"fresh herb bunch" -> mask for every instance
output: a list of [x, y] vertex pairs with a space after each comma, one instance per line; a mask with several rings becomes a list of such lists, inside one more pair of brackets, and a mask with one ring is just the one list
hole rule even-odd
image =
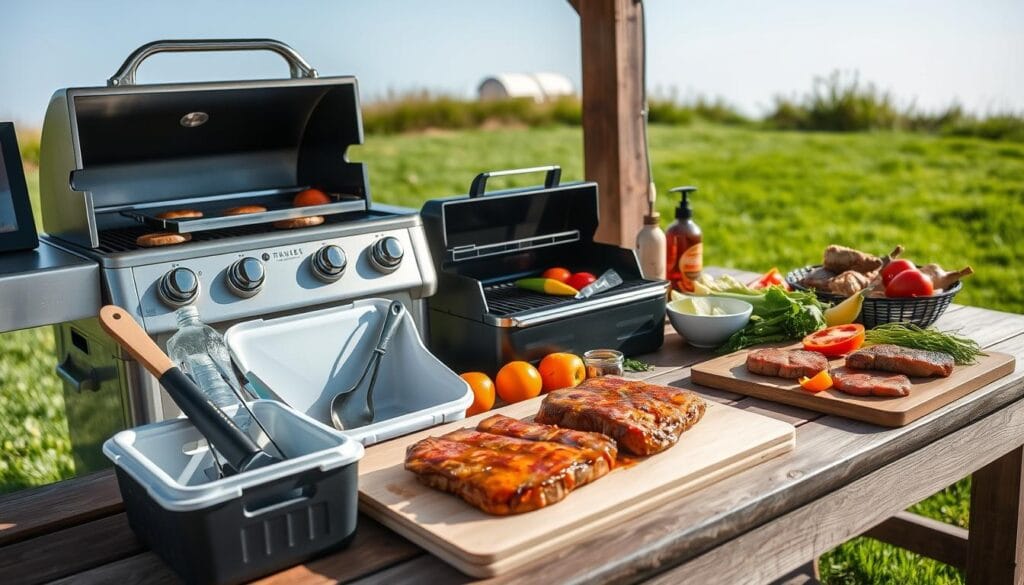
[[718, 353], [728, 353], [759, 344], [799, 339], [826, 326], [823, 311], [824, 307], [812, 291], [796, 291], [788, 292], [778, 286], [766, 288], [762, 294], [717, 293], [712, 296], [726, 296], [743, 300], [753, 305], [753, 312], [749, 323], [730, 337], [725, 344], [718, 348]]
[[624, 370], [631, 372], [644, 372], [652, 370], [654, 366], [643, 361], [631, 358], [626, 358], [623, 362]]
[[942, 352], [951, 355], [957, 365], [967, 365], [975, 363], [978, 357], [986, 355], [976, 341], [958, 335], [954, 332], [943, 332], [933, 328], [924, 329], [912, 323], [889, 323], [880, 325], [866, 332], [865, 341], [871, 344], [890, 344], [917, 349]]

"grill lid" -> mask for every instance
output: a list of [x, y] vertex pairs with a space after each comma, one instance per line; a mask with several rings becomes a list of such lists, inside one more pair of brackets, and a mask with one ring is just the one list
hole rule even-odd
[[[560, 167], [551, 166], [526, 169], [482, 173], [474, 180], [468, 196], [427, 201], [421, 212], [435, 258], [443, 258], [446, 264], [479, 258], [580, 241], [592, 241], [598, 225], [598, 193], [596, 183], [588, 182], [559, 185]], [[487, 178], [539, 171], [547, 172], [544, 186], [484, 194]]]
[[[369, 191], [364, 164], [346, 161], [347, 147], [364, 142], [356, 78], [349, 76], [322, 78], [285, 44], [267, 39], [239, 40], [159, 41], [138, 49], [105, 87], [64, 89], [56, 92], [44, 122], [41, 193], [46, 230], [57, 235], [88, 232], [95, 247], [96, 215], [184, 200], [315, 186], [332, 193], [354, 196], [369, 205]], [[215, 51], [272, 50], [287, 59], [293, 78], [272, 80], [134, 85], [135, 68], [147, 57], [158, 52]], [[87, 216], [76, 220], [68, 210], [68, 205]]]

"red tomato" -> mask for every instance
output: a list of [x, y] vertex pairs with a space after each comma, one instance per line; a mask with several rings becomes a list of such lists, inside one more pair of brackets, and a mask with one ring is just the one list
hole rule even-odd
[[916, 297], [931, 296], [934, 291], [933, 283], [929, 277], [917, 269], [908, 269], [896, 275], [885, 288], [885, 295], [888, 297]]
[[818, 352], [830, 357], [840, 356], [856, 350], [863, 344], [865, 337], [865, 330], [862, 324], [845, 324], [826, 328], [806, 336], [802, 342], [805, 350]]
[[758, 278], [750, 282], [747, 286], [753, 289], [763, 289], [772, 286], [782, 286], [786, 291], [790, 290], [790, 287], [777, 267], [772, 267], [770, 270]]
[[586, 286], [593, 283], [597, 280], [596, 276], [587, 272], [579, 272], [573, 274], [565, 283], [578, 290], [582, 290]]
[[549, 278], [565, 283], [569, 280], [572, 274], [568, 269], [560, 267], [553, 267], [546, 270], [542, 273], [542, 277]]
[[315, 188], [310, 188], [302, 191], [297, 194], [293, 201], [293, 206], [298, 207], [321, 205], [331, 203], [331, 198], [327, 194], [320, 190]]
[[914, 263], [908, 260], [901, 259], [891, 261], [881, 272], [883, 285], [888, 286], [895, 276], [903, 271], [917, 269]]

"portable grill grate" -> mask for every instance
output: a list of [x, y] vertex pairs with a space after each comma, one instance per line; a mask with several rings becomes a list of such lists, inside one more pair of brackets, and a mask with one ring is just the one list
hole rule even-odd
[[[527, 311], [563, 305], [567, 306], [586, 301], [572, 298], [549, 295], [526, 290], [516, 287], [513, 281], [501, 284], [493, 285], [484, 288], [484, 294], [489, 314], [502, 317], [515, 315]], [[611, 290], [596, 294], [592, 298], [599, 298], [603, 296], [617, 294], [650, 286], [651, 282], [642, 280], [626, 281], [621, 285]]]

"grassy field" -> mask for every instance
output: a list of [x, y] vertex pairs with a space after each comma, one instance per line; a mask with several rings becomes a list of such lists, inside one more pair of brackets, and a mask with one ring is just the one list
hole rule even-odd
[[[897, 133], [826, 134], [781, 132], [696, 124], [684, 127], [653, 126], [650, 134], [655, 177], [660, 190], [691, 183], [700, 188], [694, 199], [695, 217], [705, 231], [705, 263], [761, 271], [777, 264], [783, 270], [817, 261], [827, 243], [841, 243], [881, 253], [903, 243], [911, 259], [941, 263], [949, 269], [971, 264], [977, 271], [956, 302], [1024, 313], [1024, 252], [1020, 227], [1024, 222], [1024, 144]], [[389, 136], [369, 136], [367, 145], [352, 150], [351, 159], [368, 161], [374, 197], [378, 201], [418, 207], [425, 198], [464, 193], [477, 171], [560, 163], [567, 181], [582, 177], [582, 138], [578, 128], [553, 127], [536, 129], [445, 131]], [[52, 375], [52, 337], [48, 329], [0, 335], [0, 438], [0, 492], [52, 481], [73, 474], [59, 385]], [[954, 569], [863, 538], [838, 548], [821, 559], [828, 583], [960, 583], [963, 579]], [[914, 507], [921, 514], [966, 526], [969, 486], [964, 481]], [[662, 196], [658, 206], [666, 223], [671, 219], [673, 202]], [[509, 185], [538, 180], [527, 177]]]

